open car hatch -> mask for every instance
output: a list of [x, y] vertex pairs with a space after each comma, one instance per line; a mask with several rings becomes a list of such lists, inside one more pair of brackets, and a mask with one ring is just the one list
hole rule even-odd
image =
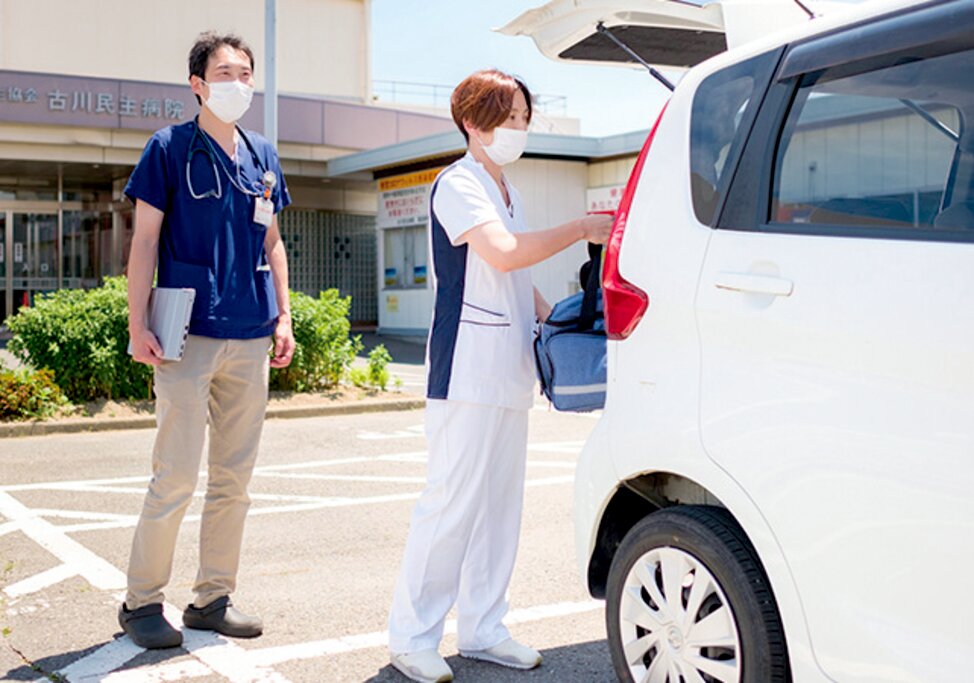
[[689, 68], [719, 53], [792, 24], [808, 21], [810, 14], [800, 3], [790, 0], [716, 0], [702, 5], [678, 0], [552, 0], [542, 6], [529, 10], [497, 30], [511, 36], [523, 35], [532, 38], [542, 53], [552, 59], [562, 61], [631, 65], [637, 62], [596, 29], [600, 22], [647, 63], [666, 68]]

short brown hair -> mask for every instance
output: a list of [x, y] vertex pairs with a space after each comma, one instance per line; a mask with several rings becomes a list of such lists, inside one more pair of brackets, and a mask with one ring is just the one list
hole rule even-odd
[[[249, 59], [251, 70], [254, 71], [254, 57], [250, 46], [240, 37], [234, 34], [219, 34], [214, 31], [207, 31], [199, 35], [190, 51], [188, 59], [189, 73], [190, 77], [194, 75], [205, 80], [205, 72], [210, 58], [214, 52], [223, 46], [227, 46], [235, 50], [244, 52]], [[197, 95], [197, 101], [201, 100]]]
[[527, 103], [529, 122], [533, 112], [531, 94], [524, 82], [517, 78], [497, 70], [483, 70], [474, 73], [462, 81], [454, 90], [451, 97], [451, 112], [455, 122], [465, 139], [469, 141], [468, 134], [463, 125], [465, 119], [478, 129], [486, 132], [492, 130], [505, 121], [512, 109], [514, 97], [519, 88], [524, 95]]

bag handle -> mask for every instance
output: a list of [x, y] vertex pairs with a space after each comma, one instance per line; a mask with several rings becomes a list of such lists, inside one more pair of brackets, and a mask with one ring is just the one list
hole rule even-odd
[[601, 286], [601, 260], [602, 244], [587, 243], [590, 260], [588, 264], [588, 276], [584, 285], [584, 291], [580, 315], [578, 321], [578, 330], [588, 330], [592, 328], [597, 317], [597, 307], [598, 293]]

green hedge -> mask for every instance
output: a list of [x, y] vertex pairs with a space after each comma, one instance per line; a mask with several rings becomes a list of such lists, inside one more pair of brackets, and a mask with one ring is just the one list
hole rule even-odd
[[152, 367], [133, 362], [127, 353], [128, 331], [127, 283], [124, 277], [107, 278], [103, 287], [90, 290], [66, 289], [36, 296], [33, 306], [22, 308], [6, 321], [13, 335], [7, 347], [20, 361], [36, 368], [47, 368], [54, 372], [55, 381], [71, 401], [82, 402], [98, 398], [151, 398]]
[[[23, 308], [5, 321], [13, 334], [7, 348], [22, 362], [32, 367], [51, 369], [55, 381], [71, 401], [82, 402], [98, 398], [151, 398], [152, 367], [132, 361], [127, 352], [128, 334], [127, 282], [124, 277], [107, 278], [105, 286], [90, 290], [62, 290], [37, 296], [33, 306]], [[291, 291], [293, 328], [297, 346], [291, 365], [285, 369], [271, 369], [271, 388], [280, 390], [311, 391], [333, 387], [348, 376], [351, 363], [362, 346], [359, 337], [350, 338], [348, 314], [351, 298], [340, 296], [337, 290], [326, 290], [316, 298]]]

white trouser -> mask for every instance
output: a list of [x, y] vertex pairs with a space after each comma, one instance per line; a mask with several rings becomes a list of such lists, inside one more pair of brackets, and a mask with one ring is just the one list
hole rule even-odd
[[458, 608], [458, 648], [466, 650], [487, 649], [511, 637], [502, 622], [508, 608], [506, 594], [517, 550], [524, 490], [528, 411], [444, 400], [427, 400], [426, 427], [429, 454], [426, 487], [415, 507], [389, 619], [389, 648], [397, 654], [436, 648], [443, 634], [444, 622], [454, 602]]

